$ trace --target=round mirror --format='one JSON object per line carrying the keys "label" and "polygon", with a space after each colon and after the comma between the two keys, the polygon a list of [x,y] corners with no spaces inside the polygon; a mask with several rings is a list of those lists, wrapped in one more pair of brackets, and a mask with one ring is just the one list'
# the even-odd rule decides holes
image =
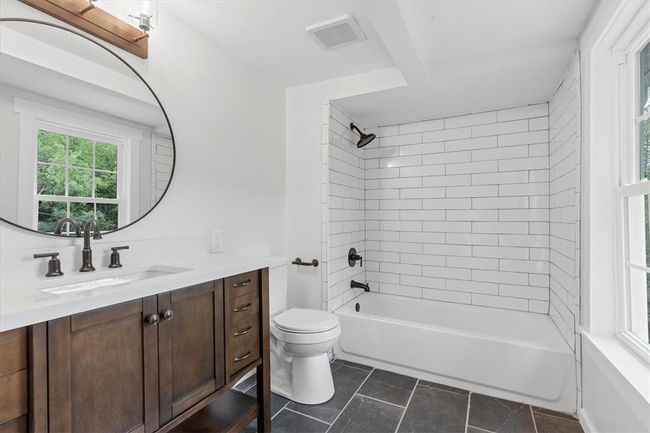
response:
{"label": "round mirror", "polygon": [[158,99],[144,79],[124,60],[109,49],[78,32],[53,24],[29,20],[0,19],[0,218],[8,223],[39,233],[63,236],[78,236],[86,221],[95,219],[103,233],[119,230],[136,222],[148,214],[160,201],[166,192],[173,174],[175,162],[175,149],[172,131],[167,116]]}

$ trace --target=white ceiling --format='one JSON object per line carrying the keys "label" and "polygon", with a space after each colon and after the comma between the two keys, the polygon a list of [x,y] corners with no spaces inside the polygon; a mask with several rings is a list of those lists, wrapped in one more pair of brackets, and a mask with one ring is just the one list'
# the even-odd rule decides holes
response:
{"label": "white ceiling", "polygon": [[[407,87],[341,99],[338,104],[364,126],[372,126],[399,123],[548,101],[559,84],[562,74],[577,46],[577,38],[584,27],[595,4],[594,0],[437,0],[427,1],[369,2],[366,11],[386,46],[409,83]],[[405,45],[404,40],[411,41],[411,47]]]}
{"label": "white ceiling", "polygon": [[[205,0],[179,1],[161,1],[160,6],[203,34],[214,43],[226,49],[261,71],[274,77],[285,87],[289,87],[381,69],[394,66],[394,62],[384,47],[363,10],[364,1],[339,0],[329,1],[299,0]],[[362,42],[338,49],[324,51],[305,31],[305,27],[350,13],[357,19],[368,39]]]}

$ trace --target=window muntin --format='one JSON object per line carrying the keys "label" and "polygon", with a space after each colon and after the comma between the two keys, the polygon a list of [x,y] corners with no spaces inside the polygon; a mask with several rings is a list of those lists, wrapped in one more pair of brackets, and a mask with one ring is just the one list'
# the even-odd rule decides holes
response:
{"label": "window muntin", "polygon": [[[40,128],[37,134],[36,191],[37,211],[37,224],[40,231],[52,232],[56,223],[60,218],[69,217],[80,223],[92,217],[97,219],[103,232],[117,229],[119,212],[118,189],[118,168],[119,146],[106,140],[95,140],[84,137],[80,134],[64,133],[57,131]],[[63,233],[70,233],[71,229],[66,223]]]}
{"label": "window muntin", "polygon": [[639,105],[639,110],[637,119],[639,134],[639,163],[640,179],[650,179],[650,43],[643,48],[639,54],[639,89],[638,93]]}

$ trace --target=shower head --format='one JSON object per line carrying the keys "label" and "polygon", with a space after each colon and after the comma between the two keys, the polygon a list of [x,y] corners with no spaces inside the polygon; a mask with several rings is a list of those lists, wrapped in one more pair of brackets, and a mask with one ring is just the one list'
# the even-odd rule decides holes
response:
{"label": "shower head", "polygon": [[360,137],[360,138],[357,144],[357,148],[362,148],[371,142],[376,138],[376,135],[371,133],[372,134],[366,134],[361,131],[355,124],[351,122],[350,127],[352,130],[356,130]]}

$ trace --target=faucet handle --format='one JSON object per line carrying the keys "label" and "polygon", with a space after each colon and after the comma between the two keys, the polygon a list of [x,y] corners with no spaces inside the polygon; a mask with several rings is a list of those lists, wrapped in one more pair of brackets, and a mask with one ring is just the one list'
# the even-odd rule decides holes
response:
{"label": "faucet handle", "polygon": [[112,253],[111,251],[109,268],[118,268],[122,267],[122,265],[120,261],[120,256],[119,251],[122,250],[126,250],[130,248],[129,246],[119,246],[117,247],[111,247]]}
{"label": "faucet handle", "polygon": [[45,276],[48,277],[53,277],[60,276],[64,275],[61,269],[61,264],[58,258],[59,254],[58,252],[48,253],[34,254],[32,258],[42,258],[49,257],[50,259],[48,262],[48,270]]}

